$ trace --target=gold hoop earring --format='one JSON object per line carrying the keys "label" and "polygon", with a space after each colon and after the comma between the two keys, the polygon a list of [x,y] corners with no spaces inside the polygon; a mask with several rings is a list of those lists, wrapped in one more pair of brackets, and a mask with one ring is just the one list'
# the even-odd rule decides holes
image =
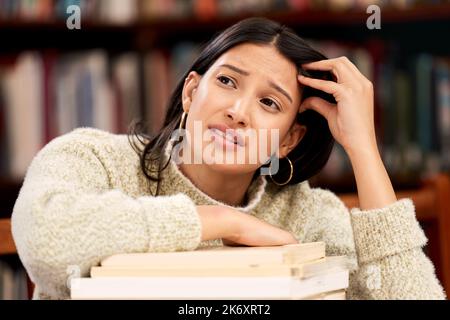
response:
{"label": "gold hoop earring", "polygon": [[[293,170],[294,172],[293,165],[290,159],[286,156],[287,161],[288,160],[290,167],[290,174],[289,178],[286,182],[282,183],[279,183],[274,180],[271,173],[269,173],[271,179],[275,184],[281,186],[285,185],[289,183],[293,176]],[[270,172],[271,165],[269,168],[269,172]]]}
{"label": "gold hoop earring", "polygon": [[183,129],[183,123],[185,122],[187,115],[187,114],[184,110],[183,112],[180,123],[179,128],[180,130]]}

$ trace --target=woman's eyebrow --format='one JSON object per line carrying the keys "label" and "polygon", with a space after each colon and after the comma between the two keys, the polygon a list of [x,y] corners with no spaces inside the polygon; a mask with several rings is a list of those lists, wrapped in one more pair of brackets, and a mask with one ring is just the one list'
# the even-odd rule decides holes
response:
{"label": "woman's eyebrow", "polygon": [[219,67],[225,67],[234,71],[242,75],[246,76],[250,75],[250,73],[239,68],[235,66],[228,64],[221,64],[223,65],[219,65]]}
{"label": "woman's eyebrow", "polygon": [[[245,71],[235,66],[228,64],[222,64],[218,66],[220,67],[224,67],[234,71],[242,75],[247,76],[251,74],[247,71]],[[275,83],[271,81],[269,81],[269,85],[273,88],[278,91],[282,94],[292,103],[293,101],[289,94],[282,88],[278,85]]]}
{"label": "woman's eyebrow", "polygon": [[273,88],[278,91],[285,96],[286,96],[287,99],[292,103],[293,103],[292,99],[288,93],[278,85],[275,83],[269,80],[269,85]]}

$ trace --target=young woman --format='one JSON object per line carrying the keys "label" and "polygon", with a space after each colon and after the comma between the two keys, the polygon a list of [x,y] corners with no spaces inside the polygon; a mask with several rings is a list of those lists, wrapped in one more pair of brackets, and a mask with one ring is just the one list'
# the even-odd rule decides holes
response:
{"label": "young woman", "polygon": [[[109,255],[127,252],[154,252],[192,250],[202,246],[236,244],[255,246],[280,245],[300,242],[325,241],[328,255],[346,255],[354,262],[347,297],[353,299],[443,299],[445,295],[435,275],[433,265],[421,249],[427,240],[416,219],[413,202],[409,199],[397,199],[377,148],[373,116],[373,86],[347,58],[328,59],[313,49],[289,29],[267,19],[251,18],[233,25],[209,43],[180,81],[171,96],[163,129],[153,138],[138,132],[134,136],[116,135],[95,129],[81,128],[55,139],[40,151],[30,166],[14,209],[12,220],[13,234],[20,257],[36,287],[35,298],[67,298],[69,293],[67,284],[68,270],[79,268],[81,276],[86,276],[91,268]],[[335,194],[327,190],[310,187],[307,180],[324,167],[335,140],[341,144],[351,160],[357,184],[360,207],[348,210]],[[258,141],[276,142],[276,151],[270,149],[269,175],[262,174],[267,165],[265,161],[251,162],[247,156],[244,163],[223,163],[210,161],[207,150],[235,154],[238,149],[248,154],[264,147]],[[179,155],[200,151],[200,161],[175,161],[176,146],[183,146]],[[196,129],[204,137],[199,144],[188,138]],[[256,142],[243,135],[244,130],[253,130],[258,138]],[[271,170],[273,161],[279,164],[279,171]],[[268,132],[278,131],[277,141]],[[173,134],[184,129],[184,137]]]}

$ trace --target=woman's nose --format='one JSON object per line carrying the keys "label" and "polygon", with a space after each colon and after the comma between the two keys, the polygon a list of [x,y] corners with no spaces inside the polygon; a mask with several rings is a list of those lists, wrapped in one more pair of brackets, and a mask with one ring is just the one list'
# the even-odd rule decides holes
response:
{"label": "woman's nose", "polygon": [[242,102],[237,102],[233,107],[226,109],[226,116],[235,123],[242,127],[247,127],[248,123],[249,123],[248,116],[248,107],[244,106]]}

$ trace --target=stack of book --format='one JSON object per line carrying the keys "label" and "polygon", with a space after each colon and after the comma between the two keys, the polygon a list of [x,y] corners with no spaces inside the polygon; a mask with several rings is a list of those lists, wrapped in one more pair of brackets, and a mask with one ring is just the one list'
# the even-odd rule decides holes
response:
{"label": "stack of book", "polygon": [[325,245],[322,241],[301,244],[267,247],[233,247],[229,246],[204,248],[193,251],[162,253],[138,253],[114,255],[103,260],[101,266],[91,267],[91,278],[75,278],[71,280],[71,299],[78,299],[345,299],[345,291],[348,286],[349,271],[346,256],[325,257]]}

